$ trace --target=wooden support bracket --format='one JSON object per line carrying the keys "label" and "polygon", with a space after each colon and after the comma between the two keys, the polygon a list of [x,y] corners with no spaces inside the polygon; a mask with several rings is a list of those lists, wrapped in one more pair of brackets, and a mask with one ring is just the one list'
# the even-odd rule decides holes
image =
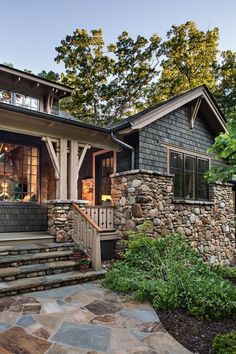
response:
{"label": "wooden support bracket", "polygon": [[91,146],[87,144],[86,144],[83,149],[81,155],[80,154],[77,166],[77,177],[79,174],[79,172],[84,159],[86,153],[89,148],[91,148]]}
{"label": "wooden support bracket", "polygon": [[193,129],[195,120],[197,116],[202,100],[202,96],[198,98],[197,99],[193,104],[190,109],[190,129]]}
{"label": "wooden support bracket", "polygon": [[59,160],[56,154],[52,141],[50,137],[42,137],[41,141],[45,141],[46,146],[52,163],[54,168],[55,174],[55,178],[58,179],[59,179],[60,175]]}

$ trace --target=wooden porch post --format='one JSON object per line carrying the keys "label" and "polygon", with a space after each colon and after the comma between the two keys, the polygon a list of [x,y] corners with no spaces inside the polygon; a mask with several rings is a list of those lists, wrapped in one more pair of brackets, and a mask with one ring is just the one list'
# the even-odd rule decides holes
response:
{"label": "wooden porch post", "polygon": [[78,176],[77,170],[78,158],[78,142],[74,140],[71,140],[70,147],[70,157],[69,172],[68,170],[69,176],[69,198],[73,200],[77,200],[78,196],[78,190],[77,186]]}
{"label": "wooden porch post", "polygon": [[66,200],[67,198],[67,152],[67,142],[69,142],[65,139],[61,138],[60,140],[59,153],[59,168],[60,172],[59,175],[57,193],[58,193],[57,198],[58,199]]}

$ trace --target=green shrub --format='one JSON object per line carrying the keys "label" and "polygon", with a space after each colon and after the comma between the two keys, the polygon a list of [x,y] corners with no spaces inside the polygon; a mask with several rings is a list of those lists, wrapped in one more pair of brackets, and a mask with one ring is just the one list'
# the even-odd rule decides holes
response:
{"label": "green shrub", "polygon": [[214,338],[213,345],[213,349],[216,354],[236,354],[236,331],[234,331],[227,334],[219,335],[218,335]]}
{"label": "green shrub", "polygon": [[213,266],[213,270],[218,274],[225,278],[236,278],[236,266],[232,267],[226,266]]}
{"label": "green shrub", "polygon": [[137,233],[132,232],[130,236],[131,238],[127,245],[128,247],[123,261],[118,261],[112,270],[107,273],[105,283],[106,286],[116,291],[127,292],[133,292],[135,298],[140,300],[147,299],[151,302],[156,309],[166,309],[185,308],[193,315],[200,318],[211,319],[217,318],[235,313],[236,307],[236,289],[231,285],[229,281],[225,280],[203,262],[202,258],[189,246],[184,237],[178,234],[172,234],[154,239],[146,236],[147,230],[147,225],[140,227]]}

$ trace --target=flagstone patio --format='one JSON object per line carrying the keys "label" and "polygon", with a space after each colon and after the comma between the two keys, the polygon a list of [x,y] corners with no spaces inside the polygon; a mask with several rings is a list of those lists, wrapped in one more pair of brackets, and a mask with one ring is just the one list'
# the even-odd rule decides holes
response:
{"label": "flagstone patio", "polygon": [[7,354],[23,353],[32,354],[94,354],[98,353],[121,354],[129,353],[134,354],[189,354],[190,352],[172,338],[164,329],[156,313],[148,303],[136,303],[125,295],[115,293],[101,287],[100,280],[87,283],[26,294],[21,296],[0,298],[0,354]]}

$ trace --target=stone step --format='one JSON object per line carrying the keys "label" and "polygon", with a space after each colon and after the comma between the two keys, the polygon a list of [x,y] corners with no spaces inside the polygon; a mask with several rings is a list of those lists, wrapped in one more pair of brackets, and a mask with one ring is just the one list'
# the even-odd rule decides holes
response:
{"label": "stone step", "polygon": [[54,274],[58,274],[75,270],[78,270],[79,266],[75,261],[71,260],[62,261],[43,263],[27,265],[16,267],[12,267],[2,268],[0,272],[0,282],[6,282],[19,279],[25,278],[29,278],[48,275]]}
{"label": "stone step", "polygon": [[33,253],[27,254],[22,254],[5,256],[1,256],[0,259],[0,268],[11,267],[18,267],[24,265],[52,262],[59,261],[69,260],[73,258],[73,251],[71,250],[66,250],[64,251],[43,252],[32,254]]}
{"label": "stone step", "polygon": [[0,282],[0,297],[15,295],[28,292],[36,291],[40,291],[67,285],[71,285],[104,277],[106,272],[105,270],[95,271],[89,271],[84,273],[77,271],[73,271],[60,274],[49,275],[45,276],[41,276],[33,278],[20,279],[8,282]]}
{"label": "stone step", "polygon": [[74,245],[74,242],[62,243],[48,242],[50,243],[44,242],[46,243],[31,243],[15,245],[0,246],[0,257],[3,256],[9,255],[26,254],[32,254],[42,252],[49,252],[56,251],[69,250],[73,249]]}
{"label": "stone step", "polygon": [[46,233],[46,231],[32,231],[30,232],[0,232],[0,246],[13,246],[17,244],[21,245],[31,243],[31,244],[36,243],[50,243],[54,242],[55,239],[56,238]]}

